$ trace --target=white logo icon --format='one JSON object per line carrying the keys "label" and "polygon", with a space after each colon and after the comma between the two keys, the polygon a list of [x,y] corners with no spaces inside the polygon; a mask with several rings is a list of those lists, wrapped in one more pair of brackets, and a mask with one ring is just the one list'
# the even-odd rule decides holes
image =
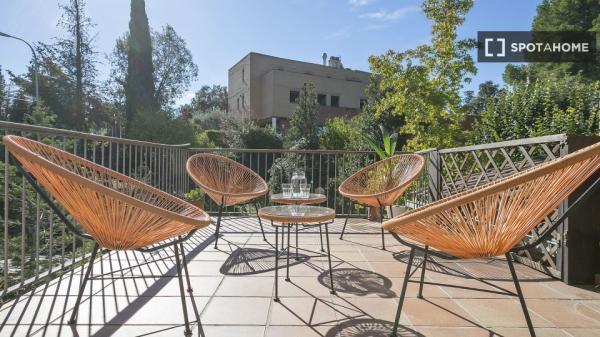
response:
{"label": "white logo icon", "polygon": [[[497,57],[505,57],[505,38],[495,38],[497,39],[489,38],[485,38],[484,41],[484,45],[485,57],[492,57],[496,56]],[[490,42],[494,42],[494,40],[501,43],[501,52],[496,54],[489,52],[489,44]]]}

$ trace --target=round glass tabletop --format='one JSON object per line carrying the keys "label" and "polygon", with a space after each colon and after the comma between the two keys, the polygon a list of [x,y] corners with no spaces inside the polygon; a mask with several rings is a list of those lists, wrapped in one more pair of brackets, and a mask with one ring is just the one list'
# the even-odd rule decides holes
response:
{"label": "round glass tabletop", "polygon": [[261,208],[258,212],[258,216],[263,219],[278,222],[285,224],[295,223],[300,224],[320,223],[332,221],[335,219],[335,210],[326,207],[306,205],[281,205],[277,206],[270,206]]}
{"label": "round glass tabletop", "polygon": [[283,204],[296,205],[300,205],[319,204],[324,202],[327,200],[326,196],[322,194],[312,193],[309,194],[308,198],[288,197],[284,197],[282,193],[281,193],[271,195],[271,200],[276,203]]}

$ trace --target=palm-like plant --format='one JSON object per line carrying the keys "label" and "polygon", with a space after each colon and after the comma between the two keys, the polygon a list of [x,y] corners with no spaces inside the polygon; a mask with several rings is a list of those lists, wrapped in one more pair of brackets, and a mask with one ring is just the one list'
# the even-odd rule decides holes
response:
{"label": "palm-like plant", "polygon": [[379,125],[380,133],[381,131],[383,147],[380,147],[376,141],[372,138],[368,136],[363,134],[362,137],[366,140],[369,145],[377,154],[380,158],[382,160],[389,158],[394,155],[398,140],[398,131],[397,129],[390,132],[382,125]]}

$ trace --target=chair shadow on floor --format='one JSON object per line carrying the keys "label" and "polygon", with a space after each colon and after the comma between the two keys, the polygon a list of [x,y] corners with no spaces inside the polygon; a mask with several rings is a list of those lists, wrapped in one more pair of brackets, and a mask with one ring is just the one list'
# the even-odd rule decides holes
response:
{"label": "chair shadow on floor", "polygon": [[[339,324],[331,328],[325,335],[325,337],[360,337],[364,336],[375,337],[389,337],[392,330],[393,324],[392,322],[377,319],[366,318],[362,319],[353,319]],[[409,336],[424,336],[424,335],[412,329],[399,325],[396,336],[400,337]]]}
{"label": "chair shadow on floor", "polygon": [[[347,293],[359,296],[365,296],[371,294],[375,294],[385,298],[396,298],[396,293],[391,290],[392,285],[392,281],[388,278],[380,274],[366,270],[354,268],[338,268],[333,270],[334,285],[334,289],[336,292]],[[325,271],[318,276],[318,280],[320,284],[330,289],[330,279],[329,272]]]}
{"label": "chair shadow on floor", "polygon": [[[239,276],[246,275],[252,275],[269,272],[275,270],[275,250],[255,248],[236,248],[230,255],[220,268],[220,272],[225,275],[235,275]],[[295,258],[290,258],[290,267],[307,262],[310,258],[310,256],[303,254],[299,254],[297,259]],[[281,255],[279,263],[279,268],[286,268],[286,255]]]}
{"label": "chair shadow on floor", "polygon": [[[482,281],[508,281],[513,282],[506,261],[502,259],[474,260],[458,262],[450,260],[444,260],[440,258],[429,255],[427,261],[426,270],[451,276]],[[519,282],[530,282],[551,281],[556,280],[549,276],[535,275],[538,273],[519,273]],[[405,264],[408,262],[409,255],[409,251],[401,251],[393,254],[394,259]],[[423,251],[416,250],[413,260],[413,266],[421,266],[423,259]]]}

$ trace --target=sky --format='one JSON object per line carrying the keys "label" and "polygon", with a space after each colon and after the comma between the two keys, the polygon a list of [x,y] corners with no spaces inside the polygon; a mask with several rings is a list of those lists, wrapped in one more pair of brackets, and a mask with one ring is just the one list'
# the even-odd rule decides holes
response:
{"label": "sky", "polygon": [[[198,78],[177,102],[184,103],[190,100],[194,92],[204,84],[216,84],[227,85],[227,70],[250,51],[309,62],[322,63],[322,53],[341,57],[346,68],[369,71],[368,56],[381,54],[390,49],[401,51],[429,42],[431,23],[419,8],[421,1],[411,0],[146,0],[146,9],[151,29],[157,30],[169,23],[185,41],[199,69]],[[18,36],[30,42],[40,41],[48,43],[65,33],[56,25],[61,15],[58,4],[68,0],[0,0],[0,32]],[[458,31],[460,38],[476,38],[477,31],[494,30],[529,30],[540,0],[477,0]],[[96,25],[92,32],[98,56],[99,83],[107,77],[110,68],[104,56],[111,52],[118,37],[128,30],[130,4],[128,0],[87,0],[87,13]],[[0,65],[17,73],[23,73],[31,56],[26,46],[20,42],[0,37]],[[501,83],[505,63],[475,63],[479,71],[471,83],[465,86],[465,90],[476,90],[479,84],[488,80]]]}

